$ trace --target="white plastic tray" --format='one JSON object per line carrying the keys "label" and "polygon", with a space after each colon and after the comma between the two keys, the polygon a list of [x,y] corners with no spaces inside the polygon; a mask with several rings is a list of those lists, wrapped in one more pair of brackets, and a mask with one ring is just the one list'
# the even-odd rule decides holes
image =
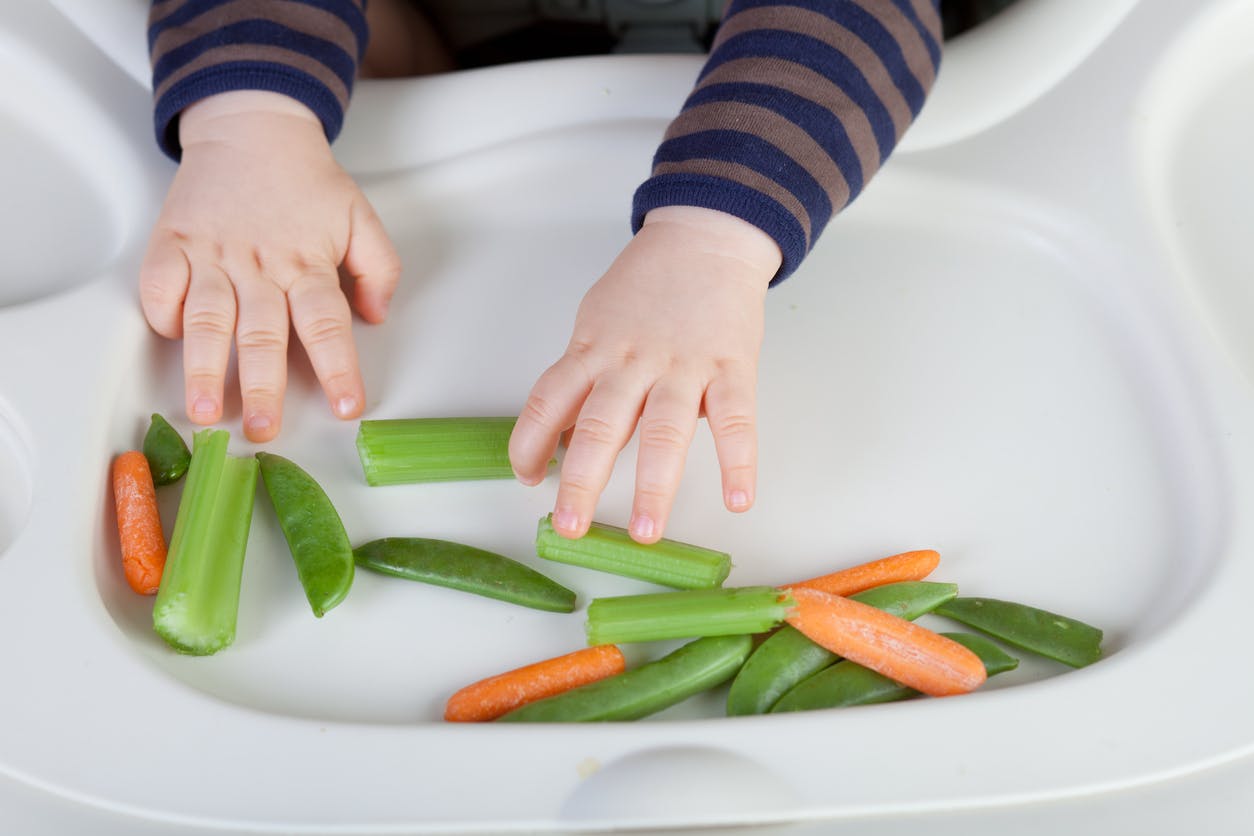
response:
{"label": "white plastic tray", "polygon": [[[1104,15],[1089,47],[1049,82],[998,94],[1001,108],[964,109],[943,78],[918,133],[827,235],[798,275],[771,293],[760,377],[760,504],[743,517],[722,511],[711,443],[698,438],[668,534],[733,552],[733,584],[781,582],[912,547],[941,550],[940,578],[977,593],[1032,602],[1105,627],[1110,658],[1081,672],[1033,662],[971,697],[778,717],[719,719],[716,693],[643,723],[553,728],[448,727],[437,720],[446,694],[475,678],[581,645],[583,621],[361,573],[347,601],[319,622],[309,614],[284,545],[263,500],[254,518],[236,645],[211,659],[178,657],[150,633],[150,601],[130,594],[118,574],[106,473],[110,456],[139,442],[149,411],[162,411],[182,429],[180,351],[149,333],[138,311],[133,275],[171,167],[150,148],[146,92],[48,6],[0,14],[0,70],[22,79],[0,95],[6,263],[0,273],[0,446],[0,793],[25,832],[468,832],[797,824],[859,832],[1047,830],[1109,814],[1158,825],[1170,800],[1213,799],[1252,772],[1254,673],[1241,663],[1253,527],[1242,511],[1254,491],[1253,417],[1240,264],[1252,266],[1238,231],[1250,208],[1249,113],[1226,105],[1254,94],[1254,58],[1224,50],[1254,35],[1248,3],[1145,1]],[[361,178],[403,254],[406,274],[387,326],[358,330],[372,417],[510,413],[564,345],[578,298],[627,239],[627,201],[698,65],[691,60],[610,58],[563,61],[363,87],[338,153]],[[525,559],[590,598],[646,587],[536,560],[530,551],[535,522],[552,504],[555,482],[366,488],[353,449],[355,426],[330,419],[310,372],[296,355],[283,437],[267,448],[295,458],[325,484],[355,542],[404,533],[458,540]],[[963,79],[984,59],[991,35],[1028,40],[1051,3],[1026,0],[981,39],[953,44],[947,57]],[[600,505],[600,519],[622,521],[630,508],[631,448]],[[543,96],[499,123],[463,110],[470,97],[485,104]],[[435,124],[440,138],[406,143],[411,127]],[[1232,802],[1207,808],[1220,817],[1250,812]]]}

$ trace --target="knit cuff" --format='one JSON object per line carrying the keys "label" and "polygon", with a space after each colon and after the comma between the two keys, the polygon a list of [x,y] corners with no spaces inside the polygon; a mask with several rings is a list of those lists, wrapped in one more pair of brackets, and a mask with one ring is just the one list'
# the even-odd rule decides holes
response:
{"label": "knit cuff", "polygon": [[344,113],[335,95],[313,77],[297,70],[275,63],[247,61],[218,64],[191,74],[171,86],[154,105],[154,126],[157,142],[166,155],[177,162],[182,155],[178,135],[178,118],[184,109],[200,100],[216,94],[239,90],[263,90],[286,95],[308,106],[321,122],[328,141],[333,141],[342,128]]}
{"label": "knit cuff", "polygon": [[793,215],[776,201],[761,192],[726,179],[706,175],[672,173],[651,177],[638,188],[633,199],[632,232],[639,232],[648,211],[662,206],[679,205],[693,206],[721,211],[739,218],[761,229],[777,243],[783,255],[781,267],[771,281],[772,286],[786,278],[797,269],[807,253],[807,243],[804,231]]}

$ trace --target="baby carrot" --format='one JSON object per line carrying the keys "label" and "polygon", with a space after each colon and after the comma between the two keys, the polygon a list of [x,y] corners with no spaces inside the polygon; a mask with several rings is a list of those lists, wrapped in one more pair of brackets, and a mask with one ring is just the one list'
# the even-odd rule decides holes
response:
{"label": "baby carrot", "polygon": [[538,662],[487,678],[461,689],[451,696],[447,702],[444,720],[456,722],[476,722],[491,721],[521,706],[621,673],[625,670],[625,660],[617,645],[608,644],[584,648],[572,653]]}
{"label": "baby carrot", "polygon": [[[918,692],[866,668],[846,660],[837,663],[807,678],[791,689],[771,707],[770,713],[776,713],[890,702],[918,696]],[[1015,669],[1020,662],[991,641],[980,636],[968,633],[948,633],[943,635],[967,647],[980,657],[989,676]]]}
{"label": "baby carrot", "polygon": [[[774,703],[800,683],[836,662],[836,656],[790,626],[785,625],[759,644],[737,675],[728,692],[727,715],[761,714],[768,712]],[[929,612],[957,595],[957,585],[922,581],[911,581],[878,586],[849,597],[855,600],[912,621]]]}
{"label": "baby carrot", "polygon": [[945,696],[973,691],[987,678],[984,665],[976,654],[959,643],[903,619],[862,603],[821,591],[793,586],[790,590],[797,606],[786,619],[788,623],[815,642],[832,652],[930,696]]}
{"label": "baby carrot", "polygon": [[139,451],[128,451],[116,457],[112,465],[112,479],[124,574],[129,585],[138,593],[147,595],[157,593],[166,559],[167,550],[156,500],[154,483],[146,457]]}
{"label": "baby carrot", "polygon": [[899,582],[924,580],[939,564],[939,554],[933,550],[915,550],[901,553],[793,584],[792,586],[819,590],[833,595],[848,596],[880,585]]}

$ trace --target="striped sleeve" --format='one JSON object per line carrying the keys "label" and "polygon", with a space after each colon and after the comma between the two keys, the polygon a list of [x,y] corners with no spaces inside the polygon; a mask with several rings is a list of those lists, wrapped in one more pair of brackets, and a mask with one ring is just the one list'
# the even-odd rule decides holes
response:
{"label": "striped sleeve", "polygon": [[363,0],[152,0],[149,17],[148,42],[153,71],[154,123],[157,140],[164,152],[177,161],[180,155],[177,121],[182,110],[197,101],[213,94],[245,89],[279,92],[304,103],[319,117],[330,140],[340,131],[358,66],[366,46],[368,34]]}
{"label": "striped sleeve", "polygon": [[634,194],[632,228],[638,231],[648,211],[663,205],[688,205],[720,210],[744,219],[773,236],[783,252],[783,264],[773,284],[796,270],[830,219],[853,199],[887,158],[921,108],[935,78],[941,57],[940,0],[731,0],[695,88],[667,130],[654,158],[652,174]]}

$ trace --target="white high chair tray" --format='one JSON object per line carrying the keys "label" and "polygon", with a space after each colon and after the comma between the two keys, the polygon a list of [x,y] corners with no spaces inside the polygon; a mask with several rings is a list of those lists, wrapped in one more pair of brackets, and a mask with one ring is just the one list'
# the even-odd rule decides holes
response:
{"label": "white high chair tray", "polygon": [[[525,561],[580,593],[575,615],[544,613],[359,571],[348,599],[320,621],[311,615],[265,499],[254,514],[235,645],[209,659],[174,654],[151,631],[151,600],[132,594],[121,578],[107,474],[112,455],[138,445],[153,410],[184,430],[180,347],[153,336],[139,314],[134,275],[172,167],[151,147],[147,96],[109,42],[80,35],[91,4],[62,0],[0,10],[0,162],[6,183],[0,239],[0,555],[0,800],[15,833],[279,833],[544,832],[737,826],[865,833],[1055,832],[1111,819],[1137,832],[1199,820],[1234,829],[1251,808],[1234,792],[1252,777],[1254,668],[1246,664],[1254,489],[1250,252],[1241,228],[1251,215],[1254,79],[1254,11],[1247,2],[1122,1],[1094,14],[1079,3],[1027,0],[949,48],[936,93],[913,133],[866,193],[834,222],[799,274],[770,292],[759,391],[761,473],[757,507],[739,517],[722,510],[713,446],[700,431],[667,535],[733,553],[731,584],[783,583],[913,547],[940,550],[938,581],[1072,615],[1106,630],[1107,659],[1078,672],[1032,658],[971,696],[780,716],[723,719],[717,691],[638,723],[534,727],[442,724],[442,701],[461,684],[583,645],[583,608],[592,597],[648,590],[648,585],[538,560],[532,549],[535,523],[552,505],[557,475],[532,490],[513,482],[367,488],[354,449],[355,422],[335,421],[297,349],[281,437],[263,448],[294,458],[327,488],[354,542],[404,534],[462,541]],[[579,297],[628,239],[628,200],[699,65],[698,59],[618,57],[556,61],[361,87],[338,151],[385,220],[406,265],[388,324],[357,329],[372,418],[510,414],[564,346]],[[597,516],[621,524],[630,509],[635,445],[624,453]],[[258,450],[241,438],[237,396],[226,412],[235,454]],[[1052,38],[1070,48],[1034,64]],[[167,527],[178,492],[165,491]]]}

